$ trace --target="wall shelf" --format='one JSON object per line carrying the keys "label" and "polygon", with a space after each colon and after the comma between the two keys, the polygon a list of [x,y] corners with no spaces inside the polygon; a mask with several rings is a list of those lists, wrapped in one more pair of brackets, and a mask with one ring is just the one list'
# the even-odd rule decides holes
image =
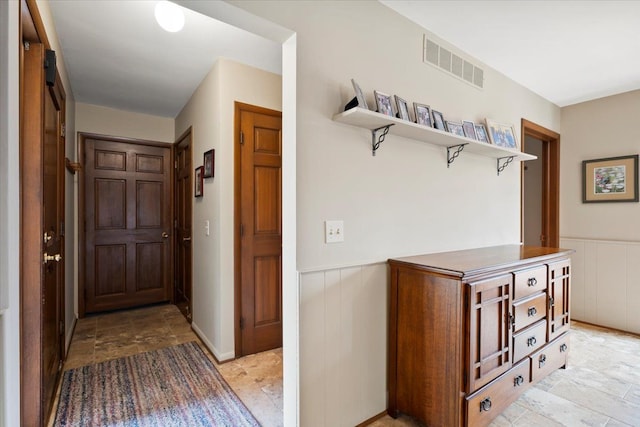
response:
{"label": "wall shelf", "polygon": [[450,133],[372,111],[359,107],[355,107],[333,116],[333,121],[367,129],[372,133],[372,154],[374,155],[388,134],[396,135],[447,148],[447,164],[449,167],[462,152],[476,154],[491,158],[496,159],[498,176],[511,161],[523,161],[534,160],[538,157],[513,149],[500,147]]}

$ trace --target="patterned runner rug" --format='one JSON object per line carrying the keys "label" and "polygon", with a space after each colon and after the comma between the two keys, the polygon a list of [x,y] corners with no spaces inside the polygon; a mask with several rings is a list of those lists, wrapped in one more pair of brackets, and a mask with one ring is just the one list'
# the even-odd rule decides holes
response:
{"label": "patterned runner rug", "polygon": [[65,371],[55,422],[55,426],[217,426],[232,427],[259,426],[259,424],[231,389],[195,341],[184,344]]}

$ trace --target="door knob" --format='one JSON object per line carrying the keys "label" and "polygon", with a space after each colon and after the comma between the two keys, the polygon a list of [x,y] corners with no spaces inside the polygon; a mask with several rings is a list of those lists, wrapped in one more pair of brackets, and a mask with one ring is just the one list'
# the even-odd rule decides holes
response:
{"label": "door knob", "polygon": [[163,232],[162,234],[162,238],[165,239],[169,237],[169,234],[167,232]]}
{"label": "door knob", "polygon": [[45,251],[44,256],[44,262],[45,264],[50,261],[54,261],[59,262],[62,260],[62,256],[60,254],[50,255],[48,255]]}

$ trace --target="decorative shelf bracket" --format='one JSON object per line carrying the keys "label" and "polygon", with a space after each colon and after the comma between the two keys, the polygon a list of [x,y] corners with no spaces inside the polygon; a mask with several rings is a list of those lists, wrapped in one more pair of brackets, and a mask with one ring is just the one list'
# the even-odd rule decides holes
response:
{"label": "decorative shelf bracket", "polygon": [[449,168],[450,166],[463,150],[464,148],[467,144],[458,144],[460,145],[448,146],[447,149],[447,167]]}
{"label": "decorative shelf bracket", "polygon": [[381,143],[384,142],[386,136],[389,132],[389,128],[396,124],[390,124],[371,130],[372,138],[372,155],[375,156],[378,149]]}
{"label": "decorative shelf bracket", "polygon": [[[503,172],[506,167],[514,160],[515,156],[510,156],[506,157],[502,157],[497,159],[497,175],[499,176],[501,172]],[[501,161],[503,161],[503,162],[501,166]]]}

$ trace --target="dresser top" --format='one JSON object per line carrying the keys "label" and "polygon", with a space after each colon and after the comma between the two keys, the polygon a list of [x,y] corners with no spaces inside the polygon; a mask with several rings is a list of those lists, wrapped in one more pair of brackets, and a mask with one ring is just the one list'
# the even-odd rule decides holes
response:
{"label": "dresser top", "polygon": [[554,248],[514,245],[499,246],[412,256],[388,260],[393,264],[406,264],[413,267],[433,271],[458,277],[463,277],[485,273],[497,270],[525,267],[530,264],[567,257],[574,251],[572,250]]}

